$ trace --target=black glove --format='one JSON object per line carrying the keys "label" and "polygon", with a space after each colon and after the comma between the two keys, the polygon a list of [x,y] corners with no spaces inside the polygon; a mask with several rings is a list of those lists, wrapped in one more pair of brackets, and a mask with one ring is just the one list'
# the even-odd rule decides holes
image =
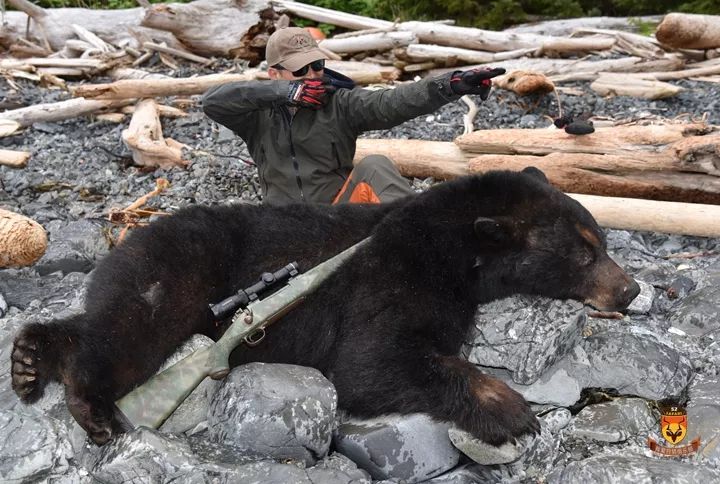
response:
{"label": "black glove", "polygon": [[288,103],[293,106],[314,109],[320,109],[326,103],[328,96],[334,92],[336,88],[320,79],[303,79],[301,80],[290,82],[290,89],[288,95]]}
{"label": "black glove", "polygon": [[473,94],[478,94],[483,101],[488,98],[492,85],[491,79],[506,72],[505,68],[477,68],[465,71],[455,71],[452,75],[450,81],[451,88],[455,93],[460,95]]}

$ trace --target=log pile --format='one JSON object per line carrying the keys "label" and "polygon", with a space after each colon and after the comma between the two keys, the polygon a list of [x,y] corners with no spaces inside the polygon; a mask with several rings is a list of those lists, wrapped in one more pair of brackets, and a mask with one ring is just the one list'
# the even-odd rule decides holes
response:
{"label": "log pile", "polygon": [[[67,90],[69,100],[24,107],[8,106],[0,114],[0,137],[14,135],[36,122],[53,122],[81,115],[129,123],[121,137],[133,153],[134,163],[148,167],[186,166],[185,146],[162,136],[162,116],[185,116],[182,107],[212,86],[236,80],[268,79],[261,63],[269,34],[297,18],[332,24],[341,32],[318,43],[331,60],[327,64],[363,85],[411,82],[412,78],[471,67],[506,67],[507,74],[492,80],[496,88],[510,90],[521,96],[558,95],[563,83],[580,80],[592,82],[591,88],[603,96],[619,95],[655,99],[673,96],[684,90],[671,82],[685,78],[720,83],[720,17],[670,13],[660,21],[654,38],[614,29],[616,23],[564,21],[562,28],[545,31],[528,27],[500,32],[455,26],[447,22],[392,22],[325,9],[288,0],[196,0],[186,4],[154,4],[141,0],[139,8],[109,11],[65,8],[43,9],[26,0],[6,0],[16,11],[6,12],[0,31],[0,48],[8,54],[0,61],[0,72],[12,87],[15,79],[29,79],[49,88]],[[700,123],[597,126],[595,133],[579,137],[556,130],[497,130],[472,132],[472,116],[466,117],[466,133],[453,143],[412,140],[359,140],[357,158],[370,153],[383,153],[395,160],[406,176],[443,178],[500,168],[517,170],[533,164],[544,170],[552,182],[567,192],[688,203],[720,204],[720,135],[715,127]],[[220,57],[236,59],[234,70],[187,78],[173,78],[142,70],[150,62],[160,62],[176,71],[182,63],[213,68]],[[23,169],[31,153],[1,150],[0,165]],[[113,81],[92,82],[100,74]],[[562,116],[562,105],[558,96],[558,114]]]}
{"label": "log pile", "polygon": [[[543,170],[552,184],[567,192],[618,197],[628,197],[691,203],[720,204],[720,130],[704,123],[658,124],[598,127],[593,134],[576,137],[558,129],[508,129],[480,130],[460,136],[453,142],[359,139],[355,160],[372,153],[383,154],[393,159],[403,174],[409,176],[447,179],[470,173],[481,173],[492,170],[505,169],[518,171],[532,165]],[[417,158],[417,153],[423,153],[421,160]]]}

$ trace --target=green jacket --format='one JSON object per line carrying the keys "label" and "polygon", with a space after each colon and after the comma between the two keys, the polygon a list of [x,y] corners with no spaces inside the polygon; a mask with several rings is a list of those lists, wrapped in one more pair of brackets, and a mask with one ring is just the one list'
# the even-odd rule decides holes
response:
{"label": "green jacket", "polygon": [[452,92],[449,82],[450,73],[412,83],[401,84],[394,89],[371,90],[361,89],[340,89],[332,95],[328,103],[319,110],[297,109],[294,116],[286,104],[290,80],[234,82],[212,88],[203,97],[203,109],[208,117],[232,130],[246,142],[250,153],[258,168],[261,187],[266,202],[281,203],[300,201],[331,203],[352,170],[357,138],[364,131],[390,128],[420,115],[430,113],[449,102],[460,97]]}

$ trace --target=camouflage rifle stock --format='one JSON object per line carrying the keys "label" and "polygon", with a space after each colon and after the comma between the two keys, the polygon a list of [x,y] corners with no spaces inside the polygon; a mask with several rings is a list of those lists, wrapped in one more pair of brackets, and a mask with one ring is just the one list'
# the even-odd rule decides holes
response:
{"label": "camouflage rifle stock", "polygon": [[286,285],[263,300],[251,302],[246,309],[237,311],[233,317],[231,325],[217,342],[210,346],[197,351],[172,366],[157,374],[116,402],[117,417],[121,420],[126,429],[132,429],[142,426],[158,428],[208,375],[214,379],[223,379],[229,372],[229,355],[240,343],[245,342],[251,345],[259,343],[264,335],[264,328],[285,314],[312,292],[363,245],[370,239],[367,238],[306,272],[288,281]]}

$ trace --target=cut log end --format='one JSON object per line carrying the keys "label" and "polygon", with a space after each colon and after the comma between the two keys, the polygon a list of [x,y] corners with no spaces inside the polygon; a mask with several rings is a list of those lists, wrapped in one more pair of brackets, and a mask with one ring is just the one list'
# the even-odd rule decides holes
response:
{"label": "cut log end", "polygon": [[28,217],[0,208],[0,268],[32,266],[45,252],[47,247],[47,236],[43,227]]}

